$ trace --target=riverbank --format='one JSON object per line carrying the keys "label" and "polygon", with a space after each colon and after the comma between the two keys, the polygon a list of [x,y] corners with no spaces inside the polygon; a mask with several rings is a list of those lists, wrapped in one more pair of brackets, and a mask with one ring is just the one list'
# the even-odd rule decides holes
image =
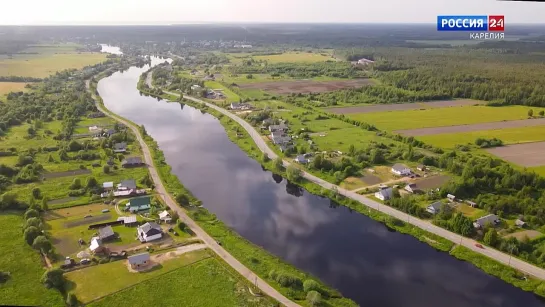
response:
{"label": "riverbank", "polygon": [[[170,166],[165,162],[163,153],[158,147],[157,143],[150,136],[145,135],[143,139],[149,147],[154,162],[160,173],[161,180],[164,184],[166,191],[170,194],[184,193],[190,201],[186,204],[178,203],[202,229],[220,243],[222,247],[235,257],[239,261],[254,272],[276,290],[300,305],[307,306],[306,292],[303,286],[305,281],[311,280],[316,281],[324,302],[330,306],[358,306],[355,302],[341,296],[339,292],[319,282],[319,280],[285,262],[279,258],[270,254],[266,251],[243,238],[226,226],[203,207],[195,208],[201,204],[181,183],[176,176],[172,174]],[[106,109],[103,102],[96,89],[99,77],[89,84],[91,90],[97,97],[97,102],[111,115],[118,118],[122,118]],[[138,127],[135,123],[124,118],[122,119]],[[140,127],[140,133],[145,134],[144,128]],[[286,284],[286,280],[293,281]]]}
{"label": "riverbank", "polygon": [[[335,200],[337,202],[387,225],[387,226],[400,232],[413,235],[421,241],[425,242],[439,250],[447,251],[458,259],[470,262],[482,270],[524,290],[533,292],[541,296],[545,295],[543,290],[542,281],[537,279],[522,279],[522,274],[514,269],[497,261],[465,248],[459,248],[451,249],[455,244],[448,240],[430,233],[422,229],[391,217],[387,215],[366,207],[356,201],[349,199],[325,189],[310,181],[303,180],[297,184],[303,187],[313,194],[325,196]],[[274,169],[272,161],[264,162],[261,158],[263,154],[261,152],[253,141],[249,145],[246,139],[249,135],[246,133],[238,133],[243,137],[233,137],[234,133],[229,133],[230,130],[237,129],[241,129],[237,122],[235,128],[223,119],[225,116],[219,112],[200,103],[190,102],[186,104],[202,109],[219,118],[226,129],[231,140],[238,145],[250,156],[257,160],[266,168],[286,178],[285,169],[280,170]],[[176,97],[165,93],[161,97],[175,101],[180,100]],[[461,250],[465,252],[458,252]]]}

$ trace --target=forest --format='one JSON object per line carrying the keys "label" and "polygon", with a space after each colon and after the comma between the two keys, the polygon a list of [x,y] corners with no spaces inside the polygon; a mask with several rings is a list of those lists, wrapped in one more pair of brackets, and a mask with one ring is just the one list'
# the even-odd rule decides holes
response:
{"label": "forest", "polygon": [[260,61],[248,60],[243,63],[243,65],[233,65],[228,68],[232,74],[261,74],[266,73],[275,76],[286,75],[292,78],[310,78],[324,76],[342,78],[360,78],[369,77],[367,72],[356,68],[349,63],[345,62],[339,62],[329,61],[313,63],[299,63],[295,64],[291,63],[284,63],[268,64]]}
{"label": "forest", "polygon": [[435,49],[409,48],[367,48],[336,51],[336,55],[348,59],[367,57],[377,61],[373,66],[374,76],[383,84],[375,89],[346,90],[319,96],[328,104],[338,101],[349,103],[387,103],[410,102],[417,100],[425,100],[463,98],[489,101],[492,105],[514,105],[545,106],[545,76],[543,72],[545,68],[545,54],[542,53],[544,43],[534,42],[521,43],[517,42],[502,42],[463,47]]}

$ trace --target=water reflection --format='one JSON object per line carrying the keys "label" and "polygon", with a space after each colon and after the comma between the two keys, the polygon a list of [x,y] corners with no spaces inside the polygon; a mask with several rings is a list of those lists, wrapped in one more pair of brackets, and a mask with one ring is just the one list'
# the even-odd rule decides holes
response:
{"label": "water reflection", "polygon": [[[218,120],[189,106],[182,107],[177,103],[169,103],[140,95],[135,88],[139,75],[149,67],[139,69],[134,67],[123,73],[117,73],[99,82],[98,90],[108,108],[140,125],[145,125],[147,132],[156,139],[173,171],[210,211],[245,238],[303,270],[323,280],[363,306],[406,307],[438,306],[445,307],[474,306],[498,307],[511,306],[545,306],[534,295],[522,291],[484,273],[468,263],[458,261],[445,253],[438,252],[412,237],[391,231],[384,225],[336,204],[331,200],[306,193],[298,187],[266,171],[230,141]],[[152,64],[158,62],[152,57]]]}

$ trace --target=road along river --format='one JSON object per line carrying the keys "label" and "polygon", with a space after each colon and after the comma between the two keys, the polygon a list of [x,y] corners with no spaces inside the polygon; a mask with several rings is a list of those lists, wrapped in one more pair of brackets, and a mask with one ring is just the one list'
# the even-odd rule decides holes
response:
{"label": "road along river", "polygon": [[123,73],[119,72],[98,82],[98,90],[108,109],[146,128],[147,132],[158,142],[174,172],[194,195],[203,201],[203,205],[242,236],[297,267],[314,275],[363,306],[443,306],[545,306],[536,296],[518,289],[481,271],[469,263],[459,261],[445,253],[439,252],[410,236],[391,231],[383,225],[326,199],[308,193],[267,171],[230,141],[218,120],[191,107],[140,95],[136,87],[140,75],[150,67],[133,67]]}

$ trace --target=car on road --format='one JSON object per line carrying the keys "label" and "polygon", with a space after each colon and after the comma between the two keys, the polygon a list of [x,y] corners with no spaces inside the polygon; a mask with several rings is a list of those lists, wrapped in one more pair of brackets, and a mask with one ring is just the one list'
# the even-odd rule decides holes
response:
{"label": "car on road", "polygon": [[479,248],[484,249],[483,245],[478,243],[476,243],[475,246]]}
{"label": "car on road", "polygon": [[85,265],[89,264],[91,262],[90,259],[86,258],[82,259],[80,262],[80,264]]}

